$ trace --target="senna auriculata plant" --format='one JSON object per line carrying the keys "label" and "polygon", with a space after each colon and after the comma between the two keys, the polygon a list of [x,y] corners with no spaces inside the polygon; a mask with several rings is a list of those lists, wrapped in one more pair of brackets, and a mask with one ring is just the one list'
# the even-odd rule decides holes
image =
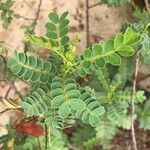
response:
{"label": "senna auriculata plant", "polygon": [[[128,110],[131,99],[131,89],[125,86],[127,80],[131,78],[134,71],[133,63],[134,57],[138,47],[141,43],[143,35],[148,33],[144,29],[140,32],[135,31],[134,27],[128,26],[121,32],[117,33],[114,37],[93,44],[89,47],[84,49],[80,55],[76,55],[76,50],[79,38],[77,34],[71,41],[68,35],[69,28],[68,30],[69,21],[67,18],[69,12],[65,12],[60,16],[55,12],[50,12],[48,21],[45,26],[46,30],[46,35],[41,37],[30,34],[26,35],[26,40],[34,45],[49,50],[49,57],[46,61],[33,55],[28,55],[22,52],[14,51],[14,56],[9,58],[8,63],[8,68],[16,77],[29,83],[32,87],[32,92],[20,100],[20,106],[24,111],[26,117],[38,117],[38,120],[41,124],[49,127],[51,134],[57,136],[63,129],[71,126],[76,122],[80,121],[84,123],[84,125],[88,124],[96,130],[96,134],[95,138],[98,139],[109,140],[117,131],[118,126],[128,129],[130,128],[130,117]],[[143,102],[145,98],[143,91],[137,91],[136,96],[136,103]],[[85,84],[79,81],[83,78],[89,78],[89,82]],[[90,84],[96,80],[96,85]]]}

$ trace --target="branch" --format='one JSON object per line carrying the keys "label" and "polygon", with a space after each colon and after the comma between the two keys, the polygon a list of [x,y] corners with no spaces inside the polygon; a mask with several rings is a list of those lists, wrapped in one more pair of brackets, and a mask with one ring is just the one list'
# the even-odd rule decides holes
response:
{"label": "branch", "polygon": [[23,16],[19,14],[18,14],[20,18],[24,19],[25,20],[34,20],[34,18],[30,18]]}
{"label": "branch", "polygon": [[34,21],[34,26],[32,31],[34,32],[35,28],[37,24],[38,19],[40,14],[40,10],[42,2],[42,0],[39,0],[38,8],[36,14]]}
{"label": "branch", "polygon": [[11,88],[12,89],[13,89],[18,96],[20,98],[24,97],[22,95],[18,90],[14,83],[16,81],[11,82],[8,80],[7,79],[7,84],[8,82]]}
{"label": "branch", "polygon": [[6,93],[4,97],[6,99],[8,96],[12,88],[13,87],[9,87],[9,88]]}
{"label": "branch", "polygon": [[4,113],[13,109],[10,108],[8,108],[0,112],[0,116],[4,114]]}
{"label": "branch", "polygon": [[148,0],[144,0],[145,6],[150,16],[150,10]]}
{"label": "branch", "polygon": [[131,104],[131,116],[132,114],[131,119],[131,132],[133,145],[133,149],[136,150],[137,150],[137,144],[135,135],[134,120],[135,107],[134,102],[135,104],[136,92],[136,85],[138,72],[139,66],[139,50],[136,55],[136,58],[135,71],[133,83],[132,93]]}
{"label": "branch", "polygon": [[148,74],[140,78],[137,82],[141,82],[141,81],[145,80],[150,77],[150,74]]}
{"label": "branch", "polygon": [[[13,82],[10,81],[5,77],[6,78],[1,80],[0,78],[0,82],[7,82],[10,86],[5,95],[4,98],[7,98],[9,94],[9,93],[11,90],[12,88],[18,96],[20,98],[24,97],[22,95],[18,90],[14,83],[15,83],[15,79]],[[3,60],[5,64],[5,74],[6,74],[6,70],[7,68],[6,67],[7,63],[5,59],[5,56],[4,58],[1,54],[0,57],[2,57]],[[5,76],[6,76],[7,75],[5,75]]]}
{"label": "branch", "polygon": [[[5,82],[9,83],[10,86],[5,95],[4,98],[7,98],[11,90],[12,88],[21,99],[22,97],[22,96],[20,92],[19,92],[14,84],[15,81],[14,80],[12,84],[9,80],[5,79],[1,79],[3,80],[0,80],[1,83],[2,81]],[[5,56],[4,58],[1,54],[0,57],[2,58],[5,65],[5,77],[6,75],[6,70],[7,68],[6,67],[7,63],[5,59]]]}
{"label": "branch", "polygon": [[2,58],[5,65],[5,70],[4,68],[5,71],[4,71],[6,75],[6,69],[7,64],[6,60],[4,56],[0,55],[1,59]]}
{"label": "branch", "polygon": [[[32,24],[30,25],[34,25],[33,26],[31,30],[32,34],[33,32],[34,34],[37,23],[41,10],[40,10],[42,2],[42,0],[39,0],[39,2],[36,14],[34,19],[33,20]],[[25,41],[24,46],[24,53],[26,53],[27,52],[26,43]]]}
{"label": "branch", "polygon": [[74,150],[81,150],[73,146],[69,143],[67,145],[69,149]]}
{"label": "branch", "polygon": [[92,5],[88,7],[90,9],[95,7],[101,4],[102,4],[102,2],[98,2],[98,3]]}

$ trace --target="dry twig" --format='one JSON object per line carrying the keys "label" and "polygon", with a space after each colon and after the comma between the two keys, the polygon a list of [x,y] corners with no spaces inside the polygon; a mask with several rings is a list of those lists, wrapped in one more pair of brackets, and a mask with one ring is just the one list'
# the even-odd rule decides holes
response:
{"label": "dry twig", "polygon": [[7,80],[7,84],[8,82],[10,86],[15,92],[19,98],[22,98],[23,96],[18,90],[14,83],[15,81],[12,82]]}
{"label": "dry twig", "polygon": [[133,83],[132,93],[131,104],[131,116],[132,114],[131,119],[131,132],[133,145],[133,149],[136,150],[137,150],[137,145],[135,133],[134,122],[135,117],[134,119],[135,108],[135,104],[134,106],[136,95],[136,88],[137,78],[139,66],[139,52],[141,51],[138,51],[136,55],[136,58],[135,71]]}
{"label": "dry twig", "polygon": [[[22,98],[22,95],[18,90],[14,83],[16,82],[14,81],[12,82],[7,79],[6,76],[6,75],[5,76],[5,78],[1,80],[0,81],[1,82],[5,82],[9,84],[10,86],[8,90],[7,90],[5,95],[4,98],[7,98],[9,94],[9,93],[11,90],[12,88],[18,96],[20,98]],[[6,68],[7,64],[5,57],[3,57],[1,54],[0,57],[2,57],[3,59],[4,64],[5,62],[5,73],[3,73],[6,74],[6,69],[8,68]]]}
{"label": "dry twig", "polygon": [[86,47],[88,47],[90,42],[89,35],[89,0],[86,0]]}
{"label": "dry twig", "polygon": [[93,8],[100,5],[101,4],[103,3],[101,2],[99,2],[97,3],[90,6],[89,5],[89,9]]}
{"label": "dry twig", "polygon": [[10,86],[7,91],[4,97],[6,99],[8,96],[12,88],[11,86]]}
{"label": "dry twig", "polygon": [[73,146],[69,143],[67,145],[70,150],[81,150]]}
{"label": "dry twig", "polygon": [[150,9],[149,5],[148,0],[144,0],[145,6],[150,16]]}
{"label": "dry twig", "polygon": [[32,20],[30,21],[34,20],[34,18],[30,18],[23,16],[19,14],[19,17],[25,20],[30,20],[28,21]]}
{"label": "dry twig", "polygon": [[139,79],[138,80],[137,82],[139,83],[140,82],[144,80],[145,80],[150,77],[150,74],[148,74],[144,76]]}
{"label": "dry twig", "polygon": [[38,8],[36,14],[34,21],[33,33],[35,29],[35,28],[37,24],[38,19],[40,14],[40,9],[42,4],[42,0],[39,0]]}

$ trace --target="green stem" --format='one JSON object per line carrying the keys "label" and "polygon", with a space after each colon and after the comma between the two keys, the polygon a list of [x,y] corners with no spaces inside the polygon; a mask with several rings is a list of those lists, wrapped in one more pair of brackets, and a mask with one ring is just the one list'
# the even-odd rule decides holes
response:
{"label": "green stem", "polygon": [[65,72],[69,72],[69,70],[76,66],[79,66],[74,70],[70,73],[70,74],[74,72],[81,67],[81,64],[85,61],[90,61],[91,62],[97,59],[99,59],[110,55],[118,51],[120,49],[117,49],[115,50],[104,54],[94,57],[84,60],[80,61],[82,60],[80,60],[77,62],[73,64],[72,68],[70,68]]}
{"label": "green stem", "polygon": [[58,50],[53,50],[53,52],[54,52],[62,58],[64,62],[64,64],[68,62],[68,61],[65,57],[64,55],[59,52],[59,48]]}
{"label": "green stem", "polygon": [[46,123],[45,126],[45,150],[48,150],[48,131]]}
{"label": "green stem", "polygon": [[48,127],[48,140],[49,146],[49,150],[51,150],[52,147],[51,142],[51,132],[50,134],[51,130],[50,132],[50,127]]}
{"label": "green stem", "polygon": [[39,137],[37,137],[38,149],[41,150],[42,150]]}
{"label": "green stem", "polygon": [[143,32],[144,34],[150,26],[150,23],[148,23]]}

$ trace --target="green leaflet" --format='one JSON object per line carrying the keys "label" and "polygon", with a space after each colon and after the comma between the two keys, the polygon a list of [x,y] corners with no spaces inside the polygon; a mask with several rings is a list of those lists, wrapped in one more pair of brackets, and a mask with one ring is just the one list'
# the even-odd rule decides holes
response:
{"label": "green leaflet", "polygon": [[62,103],[59,108],[58,113],[61,118],[67,118],[71,112],[71,109],[69,103],[66,101]]}
{"label": "green leaflet", "polygon": [[46,112],[48,111],[48,105],[49,105],[51,100],[50,95],[50,90],[47,86],[47,88],[45,87],[44,89],[40,88],[39,88],[30,95],[24,98],[22,102],[21,101],[21,106],[22,106],[27,116],[37,116],[42,115]]}
{"label": "green leaflet", "polygon": [[68,12],[65,12],[59,17],[57,13],[55,12],[51,12],[49,15],[49,20],[46,24],[45,26],[47,30],[46,36],[51,40],[58,46],[66,46],[68,44],[69,40],[68,34],[67,36],[69,30],[68,29],[69,20],[65,18],[68,16]]}
{"label": "green leaflet", "polygon": [[97,115],[91,114],[89,117],[89,123],[93,126],[95,126],[99,124],[100,122],[99,117]]}
{"label": "green leaflet", "polygon": [[114,41],[114,48],[117,49],[121,47],[123,43],[123,38],[124,38],[122,33],[119,33],[115,36]]}
{"label": "green leaflet", "polygon": [[100,103],[91,98],[91,97],[90,93],[86,92],[84,92],[81,96],[81,98],[85,104],[86,105],[85,109],[81,110],[76,110],[75,114],[77,118],[81,119],[84,123],[86,123],[90,124],[90,125],[95,127],[96,126],[100,123],[100,116],[102,116],[105,112],[105,111],[104,107],[100,105]]}
{"label": "green leaflet", "polygon": [[118,52],[121,56],[128,57],[132,56],[135,52],[135,50],[130,46],[128,45],[123,46],[121,47],[119,52]]}
{"label": "green leaflet", "polygon": [[112,54],[112,55],[107,57],[108,60],[110,64],[115,65],[113,66],[117,66],[120,65],[122,60],[120,56],[116,53]]}
{"label": "green leaflet", "polygon": [[76,99],[71,99],[69,103],[71,107],[75,110],[82,110],[85,106],[84,102],[80,100],[81,101],[76,101]]}
{"label": "green leaflet", "polygon": [[144,64],[148,65],[149,63],[150,65],[150,37],[146,34],[144,34],[143,38],[141,40],[141,47],[142,45],[141,53],[143,57]]}
{"label": "green leaflet", "polygon": [[14,53],[14,57],[10,58],[9,58],[8,62],[8,66],[13,73],[14,74],[18,76],[18,77],[31,82],[33,83],[39,81],[43,83],[47,83],[51,74],[51,63],[48,61],[44,61],[41,59],[34,56],[27,56],[27,55],[23,53],[18,53],[16,50]]}
{"label": "green leaflet", "polygon": [[134,32],[132,29],[133,28],[128,27],[126,30],[125,35],[124,33],[123,44],[127,45],[125,44],[129,44],[128,45],[134,44],[138,42],[140,38],[140,35],[139,34]]}
{"label": "green leaflet", "polygon": [[93,44],[91,48],[86,48],[83,52],[80,57],[80,62],[75,64],[75,66],[78,68],[74,70],[77,71],[75,74],[83,77],[87,75],[87,74],[91,74],[92,72],[97,70],[99,69],[103,69],[107,63],[110,63],[111,65],[118,66],[121,64],[122,60],[121,56],[122,57],[128,57],[132,56],[135,52],[135,51],[133,48],[134,45],[140,40],[140,36],[139,34],[134,32],[130,27],[128,27],[124,34],[120,33],[117,34],[113,39],[109,39],[106,41],[102,42],[98,44]]}
{"label": "green leaflet", "polygon": [[77,86],[75,80],[73,78],[69,77],[66,79],[64,79],[60,77],[56,77],[52,80],[51,89],[52,89],[51,94],[52,99],[51,103],[52,107],[57,108],[58,108],[58,112],[59,116],[63,118],[67,118],[71,112],[71,109],[78,110],[83,110],[85,106],[84,102],[80,99],[81,94],[80,93],[77,89]]}
{"label": "green leaflet", "polygon": [[59,22],[59,17],[56,12],[52,12],[49,14],[49,18],[51,21],[52,22],[56,24]]}
{"label": "green leaflet", "polygon": [[55,46],[55,43],[54,43],[48,39],[43,37],[39,37],[35,35],[29,34],[27,35],[26,36],[26,40],[37,46],[48,49],[52,49],[53,46]]}

